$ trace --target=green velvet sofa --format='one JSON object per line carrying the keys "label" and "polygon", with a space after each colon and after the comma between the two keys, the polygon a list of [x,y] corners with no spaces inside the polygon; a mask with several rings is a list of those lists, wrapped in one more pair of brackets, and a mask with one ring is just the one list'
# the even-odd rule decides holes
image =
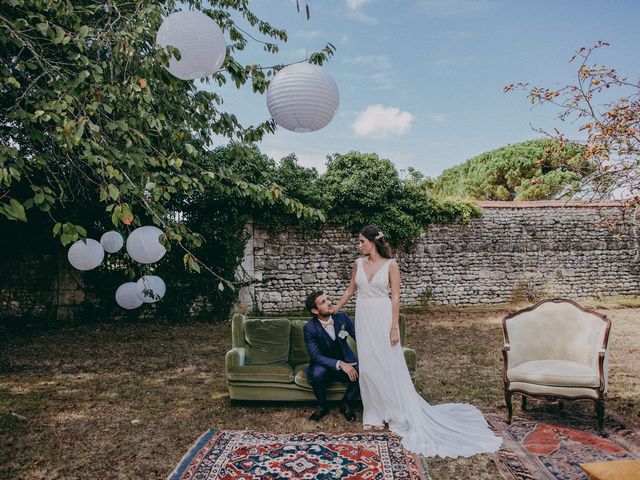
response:
{"label": "green velvet sofa", "polygon": [[[304,343],[303,328],[308,319],[295,317],[281,318],[248,318],[243,315],[237,314],[232,317],[232,349],[227,352],[225,359],[225,368],[231,400],[298,401],[315,400],[312,388],[307,381],[305,370],[310,360]],[[401,313],[399,322],[400,328],[400,339],[406,361],[412,378],[414,378],[416,369],[416,351],[405,347],[406,331],[406,318]],[[347,384],[336,382],[328,387],[328,400],[340,400],[344,393]],[[354,341],[349,337],[350,345],[357,356],[357,347]]]}

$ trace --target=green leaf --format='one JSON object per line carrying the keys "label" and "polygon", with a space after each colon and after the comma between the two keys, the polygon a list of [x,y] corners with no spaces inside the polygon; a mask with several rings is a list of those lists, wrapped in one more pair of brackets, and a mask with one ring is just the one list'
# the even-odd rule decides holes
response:
{"label": "green leaf", "polygon": [[44,36],[46,36],[49,30],[49,25],[46,23],[38,23],[36,26],[37,30]]}
{"label": "green leaf", "polygon": [[188,264],[190,269],[195,271],[199,273],[201,272],[200,266],[196,260],[191,256],[189,256]]}
{"label": "green leaf", "polygon": [[11,198],[9,206],[6,207],[9,214],[16,219],[21,221],[26,222],[26,217],[25,210],[22,204],[18,201]]}
{"label": "green leaf", "polygon": [[120,196],[120,192],[118,188],[114,185],[109,183],[108,187],[109,195],[112,199],[117,201],[118,200]]}

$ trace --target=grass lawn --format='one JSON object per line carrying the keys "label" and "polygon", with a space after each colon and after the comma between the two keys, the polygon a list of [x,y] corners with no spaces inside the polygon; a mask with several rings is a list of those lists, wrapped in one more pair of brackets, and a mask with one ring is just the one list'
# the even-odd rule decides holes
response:
{"label": "grass lawn", "polygon": [[[230,404],[224,373],[224,355],[231,343],[229,323],[174,325],[141,323],[93,325],[19,334],[0,330],[0,478],[129,479],[166,478],[195,439],[208,428],[271,430],[281,432],[322,430],[327,431],[360,431],[360,424],[349,424],[335,411],[319,425],[307,420],[315,405],[307,403]],[[429,403],[470,402],[486,412],[505,412],[501,379],[501,319],[505,311],[462,311],[417,312],[408,315],[408,345],[418,351],[417,388]],[[640,418],[640,308],[600,308],[613,320],[610,386],[607,408],[616,412],[638,429]],[[463,459],[428,459],[433,479],[473,478],[480,479],[499,478],[497,470],[487,455]]]}

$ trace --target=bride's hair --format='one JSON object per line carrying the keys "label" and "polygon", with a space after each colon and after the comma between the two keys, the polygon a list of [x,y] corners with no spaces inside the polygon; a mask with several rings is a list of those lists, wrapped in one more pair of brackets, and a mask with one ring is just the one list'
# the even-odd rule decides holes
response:
{"label": "bride's hair", "polygon": [[360,232],[360,234],[369,240],[374,242],[378,253],[381,257],[389,259],[392,258],[392,252],[391,248],[389,244],[385,239],[384,234],[380,228],[374,225],[366,225]]}

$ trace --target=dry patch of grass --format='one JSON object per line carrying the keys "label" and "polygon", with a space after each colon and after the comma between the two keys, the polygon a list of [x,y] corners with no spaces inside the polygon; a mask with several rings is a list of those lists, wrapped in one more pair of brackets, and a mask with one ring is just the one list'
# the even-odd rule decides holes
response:
{"label": "dry patch of grass", "polygon": [[[231,344],[229,323],[178,325],[138,324],[85,326],[20,336],[10,333],[0,344],[0,478],[81,478],[140,479],[165,478],[196,438],[209,427],[287,432],[298,431],[360,431],[360,425],[348,423],[335,411],[319,425],[306,420],[315,407],[308,403],[229,403],[224,372],[224,354]],[[470,402],[487,412],[505,412],[501,380],[501,320],[505,311],[440,311],[408,315],[408,344],[418,351],[417,388],[429,403]],[[640,424],[640,331],[638,327],[639,309],[614,309],[606,312],[613,319],[611,376],[608,406],[633,424]],[[467,478],[500,478],[488,455],[468,459],[428,459],[434,479]]]}

